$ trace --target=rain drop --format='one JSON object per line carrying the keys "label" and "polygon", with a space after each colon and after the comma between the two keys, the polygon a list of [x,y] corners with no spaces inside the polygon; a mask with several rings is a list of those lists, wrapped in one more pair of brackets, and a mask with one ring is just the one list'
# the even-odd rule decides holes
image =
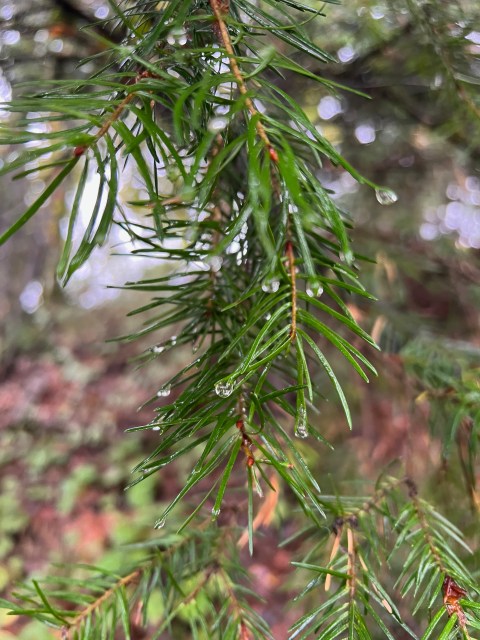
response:
{"label": "rain drop", "polygon": [[255,484],[255,490],[259,498],[263,498],[264,496],[263,490],[258,482],[258,481]]}
{"label": "rain drop", "polygon": [[187,40],[185,32],[183,28],[174,28],[169,32],[167,36],[167,43],[173,46],[177,44],[183,46],[186,44]]}
{"label": "rain drop", "polygon": [[174,346],[176,345],[177,341],[177,336],[175,335],[169,339],[169,345],[173,347]]}
{"label": "rain drop", "polygon": [[159,390],[156,395],[158,396],[156,397],[166,397],[170,395],[171,391],[171,385],[166,385],[160,389]]}
{"label": "rain drop", "polygon": [[307,423],[307,417],[305,407],[300,407],[298,410],[295,423],[295,428],[294,432],[297,437],[301,438],[305,438],[308,436]]}
{"label": "rain drop", "polygon": [[222,267],[223,261],[222,257],[218,256],[210,256],[205,259],[205,261],[209,266],[211,271],[215,273],[219,271],[220,271],[221,267]]}
{"label": "rain drop", "polygon": [[152,426],[152,431],[160,431],[161,429],[161,427],[159,426],[154,426],[153,428]]}
{"label": "rain drop", "polygon": [[228,124],[228,120],[224,117],[218,116],[219,117],[214,117],[210,119],[207,125],[207,128],[210,133],[215,134],[220,132],[224,130]]}
{"label": "rain drop", "polygon": [[201,342],[201,336],[197,336],[193,342],[192,345],[192,353],[195,354],[199,350]]}
{"label": "rain drop", "polygon": [[321,296],[324,290],[322,285],[317,279],[311,279],[307,282],[306,293],[309,297],[317,297]]}
{"label": "rain drop", "polygon": [[154,526],[157,529],[163,528],[165,526],[166,522],[166,517],[160,518],[162,519],[157,520]]}
{"label": "rain drop", "polygon": [[262,290],[267,293],[273,293],[277,292],[280,286],[280,283],[278,279],[266,279],[262,285]]}
{"label": "rain drop", "polygon": [[215,392],[218,396],[223,397],[228,397],[232,394],[233,390],[233,384],[227,381],[220,381],[215,384]]}
{"label": "rain drop", "polygon": [[166,350],[164,349],[166,348],[164,344],[158,344],[160,345],[156,345],[150,348],[150,351],[153,353],[159,354]]}
{"label": "rain drop", "polygon": [[212,510],[212,515],[215,519],[216,518],[219,516],[221,510],[218,508],[213,507]]}
{"label": "rain drop", "polygon": [[398,199],[398,195],[393,191],[389,189],[376,189],[375,192],[377,201],[382,205],[389,205],[395,203]]}
{"label": "rain drop", "polygon": [[353,252],[349,249],[347,251],[343,252],[341,252],[339,256],[341,260],[349,265],[351,265],[352,264],[354,260],[354,256]]}

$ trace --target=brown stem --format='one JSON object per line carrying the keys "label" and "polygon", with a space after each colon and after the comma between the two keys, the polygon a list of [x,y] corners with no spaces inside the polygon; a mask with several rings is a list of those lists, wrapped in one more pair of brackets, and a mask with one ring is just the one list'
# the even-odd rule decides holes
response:
{"label": "brown stem", "polygon": [[228,576],[222,568],[217,574],[223,578],[223,585],[226,590],[231,612],[237,617],[239,625],[239,640],[251,640],[252,636],[248,629],[244,619],[244,610],[237,598],[235,593],[232,587]]}
{"label": "brown stem", "polygon": [[[135,91],[130,91],[115,109],[113,112],[106,120],[94,137],[90,144],[78,146],[75,148],[73,153],[74,157],[78,157],[84,154],[91,145],[98,142],[108,131],[113,124],[115,122],[119,119],[125,109],[135,96]],[[143,78],[152,77],[152,73],[148,71],[143,71],[137,75],[133,81],[135,85]]]}
{"label": "brown stem", "polygon": [[[211,7],[216,19],[218,35],[228,55],[231,70],[234,77],[240,93],[245,97],[245,104],[252,117],[259,117],[259,113],[248,95],[248,89],[237,62],[231,39],[224,18],[228,10],[228,2],[223,2],[220,0],[209,0]],[[274,163],[278,162],[278,156],[273,146],[270,141],[263,125],[257,118],[256,125],[257,134],[264,143],[268,150],[271,158]]]}
{"label": "brown stem", "polygon": [[441,559],[437,548],[434,542],[430,529],[430,527],[426,519],[424,511],[418,497],[418,491],[415,483],[412,479],[407,477],[404,481],[408,489],[408,494],[414,507],[418,520],[421,529],[425,540],[439,571],[444,574],[448,573]]}
{"label": "brown stem", "polygon": [[98,598],[77,615],[73,621],[69,625],[69,629],[71,629],[79,626],[83,620],[87,618],[115,593],[119,588],[127,586],[136,581],[141,575],[143,571],[142,569],[137,569],[123,578],[122,578],[106,591]]}
{"label": "brown stem", "polygon": [[[98,598],[84,609],[78,613],[74,619],[66,626],[62,628],[62,640],[68,640],[69,634],[69,630],[78,627],[79,624],[95,611],[116,592],[119,588],[129,586],[139,579],[146,570],[153,565],[150,561],[145,567],[139,568],[120,579],[114,584]],[[162,557],[169,556],[177,550],[189,542],[192,538],[186,537],[163,552]],[[202,526],[208,526],[208,521],[205,522]]]}
{"label": "brown stem", "polygon": [[243,415],[236,421],[236,426],[239,431],[241,435],[242,441],[241,447],[246,457],[246,462],[248,467],[252,467],[255,463],[255,459],[252,450],[253,446],[253,442],[248,434],[246,433],[244,420]]}

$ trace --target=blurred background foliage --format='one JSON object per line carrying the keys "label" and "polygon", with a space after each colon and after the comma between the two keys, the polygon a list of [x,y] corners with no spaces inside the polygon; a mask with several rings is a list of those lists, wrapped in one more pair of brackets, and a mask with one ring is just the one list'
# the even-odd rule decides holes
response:
{"label": "blurred background foliage", "polygon": [[[400,458],[428,496],[464,531],[471,546],[478,549],[478,430],[480,414],[479,356],[480,142],[480,5],[475,1],[454,2],[405,0],[392,2],[353,2],[325,5],[328,18],[305,25],[312,39],[338,59],[338,64],[306,63],[310,70],[368,95],[323,90],[316,84],[288,76],[275,81],[298,97],[311,121],[364,176],[397,192],[399,202],[383,208],[370,190],[360,185],[341,167],[325,164],[321,178],[341,207],[351,213],[355,252],[376,258],[362,266],[363,281],[379,302],[349,309],[384,349],[375,357],[380,376],[368,386],[354,380],[342,362],[334,362],[352,407],[354,430],[348,433],[335,403],[321,406],[322,433],[336,446],[332,454],[309,452],[313,469],[332,480],[327,490],[358,495],[366,494],[382,469],[393,469]],[[74,559],[113,568],[122,557],[117,545],[146,538],[162,506],[177,493],[182,470],[171,467],[124,494],[131,467],[155,446],[155,433],[144,431],[125,436],[124,429],[151,419],[150,405],[135,413],[182,361],[182,349],[138,370],[129,360],[150,344],[126,345],[104,341],[136,327],[125,313],[142,303],[142,295],[110,288],[154,271],[156,278],[171,267],[121,255],[128,237],[120,227],[115,228],[109,246],[95,250],[93,258],[74,275],[66,290],[59,288],[54,276],[74,192],[67,181],[13,241],[0,250],[0,348],[2,353],[0,399],[0,588],[7,591],[17,579],[44,574],[51,563]],[[0,98],[7,101],[24,81],[85,77],[95,71],[95,58],[79,68],[78,59],[94,55],[104,45],[81,28],[111,15],[109,3],[96,0],[0,0]],[[265,553],[250,562],[257,590],[271,603],[263,612],[280,639],[295,616],[295,604],[287,614],[283,608],[290,595],[280,589],[294,552],[288,547],[273,554],[266,550],[293,532],[288,495],[284,495],[261,545]],[[46,185],[34,174],[17,181],[2,177],[0,211],[4,230]],[[0,639],[54,637],[35,623],[1,617]],[[139,199],[133,176],[121,189],[124,202]],[[120,41],[123,33],[94,25],[99,36]],[[19,151],[3,147],[0,165]]]}

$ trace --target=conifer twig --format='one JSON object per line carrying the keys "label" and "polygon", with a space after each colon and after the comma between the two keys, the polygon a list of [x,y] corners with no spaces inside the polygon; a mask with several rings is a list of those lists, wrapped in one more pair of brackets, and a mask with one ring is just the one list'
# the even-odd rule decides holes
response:
{"label": "conifer twig", "polygon": [[80,612],[68,626],[67,631],[67,639],[69,630],[76,628],[95,611],[101,607],[118,589],[129,585],[138,580],[145,569],[138,568],[126,576],[120,579],[93,602]]}
{"label": "conifer twig", "polygon": [[[75,148],[73,153],[74,157],[78,157],[84,154],[91,145],[98,142],[108,132],[111,127],[120,117],[125,109],[135,96],[135,91],[133,90],[125,96],[125,97],[106,120],[94,137],[92,141],[85,145],[80,145]],[[142,72],[137,74],[133,81],[133,84],[137,84],[141,79],[152,76],[151,72],[147,71]]]}
{"label": "conifer twig", "polygon": [[[260,114],[254,105],[252,100],[248,95],[248,89],[237,62],[231,39],[224,18],[225,13],[228,8],[228,2],[223,2],[220,0],[209,0],[213,12],[216,18],[218,33],[228,56],[231,70],[239,90],[245,99],[245,104],[252,117],[259,118]],[[271,158],[274,162],[278,162],[278,156],[269,138],[261,121],[258,118],[255,124],[257,134],[264,143],[268,150]]]}
{"label": "conifer twig", "polygon": [[404,481],[408,489],[408,495],[411,500],[416,513],[418,521],[426,543],[434,560],[437,567],[441,573],[446,574],[448,573],[442,561],[438,550],[435,544],[426,518],[418,497],[418,490],[414,481],[410,478],[406,478]]}

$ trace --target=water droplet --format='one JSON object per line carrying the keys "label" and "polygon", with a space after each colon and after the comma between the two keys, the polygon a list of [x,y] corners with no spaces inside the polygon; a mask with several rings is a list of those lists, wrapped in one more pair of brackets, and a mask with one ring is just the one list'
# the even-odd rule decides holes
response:
{"label": "water droplet", "polygon": [[159,529],[164,527],[166,523],[166,517],[164,517],[160,519],[155,523],[154,528]]}
{"label": "water droplet", "polygon": [[169,342],[169,345],[173,347],[174,346],[176,345],[177,341],[177,336],[175,335],[171,337],[168,342]]}
{"label": "water droplet", "polygon": [[300,407],[298,410],[295,423],[295,428],[294,432],[297,437],[304,438],[308,437],[307,418],[306,411],[304,407]]}
{"label": "water droplet", "polygon": [[205,260],[205,261],[209,266],[211,271],[216,273],[216,272],[220,271],[221,268],[223,263],[223,258],[219,256],[208,256]]}
{"label": "water droplet", "polygon": [[228,119],[222,116],[218,116],[210,119],[207,125],[207,128],[209,132],[214,134],[223,131],[226,127],[228,123]]}
{"label": "water droplet", "polygon": [[264,496],[263,490],[262,489],[260,485],[257,480],[257,482],[255,482],[255,490],[259,498],[263,498]]}
{"label": "water droplet", "polygon": [[160,431],[161,429],[161,427],[159,426],[154,426],[153,428],[152,426],[152,431]]}
{"label": "water droplet", "polygon": [[158,396],[156,397],[166,397],[170,395],[171,391],[171,385],[166,385],[160,389],[159,390],[156,395]]}
{"label": "water droplet", "polygon": [[169,32],[167,36],[167,43],[173,46],[176,44],[183,46],[186,44],[187,40],[185,30],[182,28],[174,28]]}
{"label": "water droplet", "polygon": [[232,393],[234,388],[232,383],[228,381],[220,381],[215,384],[215,392],[218,396],[223,397],[229,397]]}
{"label": "water droplet", "polygon": [[262,290],[267,293],[273,293],[277,292],[280,286],[280,283],[278,279],[268,279],[263,282],[262,286]]}
{"label": "water droplet", "polygon": [[382,205],[389,205],[394,203],[398,201],[398,196],[393,190],[387,189],[376,189],[375,192],[377,201]]}
{"label": "water droplet", "polygon": [[266,321],[270,320],[271,316],[271,313],[267,313],[264,317],[264,318]]}
{"label": "water droplet", "polygon": [[150,348],[150,351],[153,353],[159,354],[166,350],[164,349],[166,348],[164,344],[158,344],[160,345],[156,345]]}
{"label": "water droplet", "polygon": [[354,260],[354,256],[353,252],[349,249],[348,250],[344,252],[340,252],[339,256],[341,260],[349,265],[351,265],[352,264]]}
{"label": "water droplet", "polygon": [[317,297],[321,296],[324,290],[321,282],[315,279],[311,279],[307,281],[306,294],[310,297]]}
{"label": "water droplet", "polygon": [[221,508],[216,509],[214,506],[212,509],[212,515],[215,519],[216,518],[219,516],[221,510],[219,509]]}

